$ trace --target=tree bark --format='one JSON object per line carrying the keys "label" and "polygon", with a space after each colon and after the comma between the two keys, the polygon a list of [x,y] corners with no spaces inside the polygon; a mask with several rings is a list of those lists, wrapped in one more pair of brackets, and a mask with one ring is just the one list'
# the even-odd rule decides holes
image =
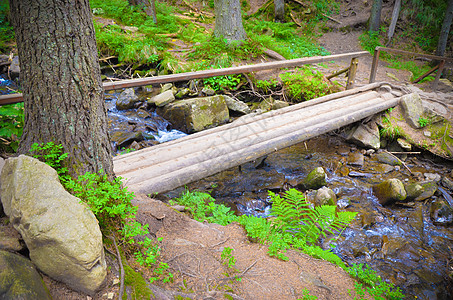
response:
{"label": "tree bark", "polygon": [[372,6],[370,19],[369,26],[369,31],[374,32],[375,32],[379,31],[381,14],[382,6],[382,0],[373,0],[373,4]]}
{"label": "tree bark", "polygon": [[396,0],[394,6],[393,12],[392,14],[392,18],[388,33],[388,43],[389,45],[393,37],[397,22],[398,19],[401,6],[401,0]]}
{"label": "tree bark", "polygon": [[449,0],[448,4],[447,9],[443,23],[436,51],[436,55],[440,56],[444,56],[446,49],[449,33],[453,18],[453,0]]}
{"label": "tree bark", "polygon": [[138,5],[142,5],[146,14],[153,17],[153,21],[156,25],[157,23],[157,19],[155,5],[155,0],[128,0],[129,4],[132,5],[136,6]]}
{"label": "tree bark", "polygon": [[242,41],[246,39],[246,34],[242,23],[241,8],[239,0],[214,0],[215,14],[215,26],[214,33],[216,37],[222,38],[226,39],[228,43],[235,41]]}
{"label": "tree bark", "polygon": [[284,23],[285,21],[285,13],[284,4],[284,0],[274,0],[274,7],[275,17],[275,21],[278,22]]}
{"label": "tree bark", "polygon": [[24,97],[25,119],[24,131],[18,153],[28,153],[32,144],[51,142],[63,145],[65,152],[69,153],[66,164],[73,178],[88,171],[95,172],[102,170],[109,175],[113,175],[112,149],[109,141],[106,112],[91,11],[88,0],[71,1],[67,0],[10,0],[11,15],[16,34],[16,38],[21,67],[20,80]]}

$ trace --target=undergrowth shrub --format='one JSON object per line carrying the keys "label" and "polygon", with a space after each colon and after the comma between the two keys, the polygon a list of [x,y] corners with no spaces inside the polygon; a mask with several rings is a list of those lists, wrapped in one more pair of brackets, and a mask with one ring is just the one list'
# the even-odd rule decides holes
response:
{"label": "undergrowth shrub", "polygon": [[13,44],[12,43],[14,40],[15,34],[13,26],[11,24],[9,14],[9,2],[7,1],[0,1],[0,53],[7,53],[7,51],[9,51]]}
{"label": "undergrowth shrub", "polygon": [[294,102],[301,102],[309,100],[323,96],[331,93],[332,91],[329,85],[322,74],[313,68],[308,66],[301,67],[303,68],[298,68],[293,72],[289,72],[280,74],[280,77],[283,83],[284,88],[287,90],[289,95]]}
{"label": "undergrowth shrub", "polygon": [[32,155],[46,163],[55,169],[60,176],[60,180],[64,187],[73,195],[79,198],[81,202],[86,203],[98,220],[101,230],[105,236],[109,236],[113,232],[118,232],[123,244],[130,248],[134,254],[136,259],[139,264],[152,269],[154,275],[148,279],[152,282],[160,278],[165,282],[172,280],[173,275],[167,271],[168,265],[160,261],[160,249],[158,245],[158,241],[148,238],[149,233],[148,224],[143,225],[135,220],[137,207],[132,205],[132,201],[134,194],[130,192],[123,186],[121,177],[111,179],[102,170],[98,173],[94,173],[88,172],[74,179],[67,175],[67,170],[63,165],[63,161],[69,155],[63,152],[63,146],[51,142],[41,145],[33,143],[31,151]]}
{"label": "undergrowth shrub", "polygon": [[24,125],[24,103],[18,103],[16,104],[12,104],[0,106],[0,145],[1,149],[7,152],[16,152],[19,144],[20,137],[21,137]]}
{"label": "undergrowth shrub", "polygon": [[186,190],[180,197],[170,201],[171,204],[175,204],[177,203],[189,207],[192,217],[196,220],[201,222],[206,221],[222,225],[226,225],[237,220],[237,216],[230,210],[230,208],[222,204],[216,204],[214,198],[208,194],[196,191],[192,192]]}

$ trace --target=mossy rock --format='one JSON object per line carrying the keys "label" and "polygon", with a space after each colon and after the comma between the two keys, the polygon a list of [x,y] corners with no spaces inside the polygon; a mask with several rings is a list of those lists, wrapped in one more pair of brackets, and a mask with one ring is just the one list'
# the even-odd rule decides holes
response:
{"label": "mossy rock", "polygon": [[373,191],[378,199],[379,203],[382,205],[386,205],[396,201],[402,201],[406,199],[407,195],[406,191],[403,184],[399,179],[393,178],[394,179],[389,179],[382,182],[374,186],[373,187]]}

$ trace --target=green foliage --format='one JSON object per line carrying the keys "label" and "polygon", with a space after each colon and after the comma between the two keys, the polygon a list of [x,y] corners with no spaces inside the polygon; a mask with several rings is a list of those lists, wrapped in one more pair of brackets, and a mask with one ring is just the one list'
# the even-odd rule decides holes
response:
{"label": "green foliage", "polygon": [[394,140],[403,135],[402,130],[399,126],[395,125],[393,125],[388,116],[383,116],[383,120],[382,124],[383,126],[379,131],[381,137],[384,138],[391,140]]}
{"label": "green foliage", "polygon": [[237,218],[231,210],[230,212],[230,208],[222,204],[216,204],[214,199],[208,194],[196,191],[193,192],[187,191],[173,201],[172,199],[170,203],[183,205],[190,208],[191,213],[194,219],[201,222],[206,221],[222,225],[226,225],[237,220]]}
{"label": "green foliage", "polygon": [[[148,288],[147,283],[139,272],[137,272],[131,267],[127,263],[123,263],[124,270],[125,274],[125,278],[124,285],[130,287],[130,296],[134,299],[138,299],[143,300],[152,298],[152,291]],[[127,299],[128,293],[124,293],[123,299]]]}
{"label": "green foliage", "polygon": [[356,278],[367,286],[364,288],[362,284],[356,283],[355,287],[357,295],[363,296],[365,290],[377,300],[385,300],[383,299],[396,300],[403,299],[404,297],[399,287],[395,287],[394,284],[383,281],[381,277],[377,275],[377,273],[368,266],[361,264],[353,264],[352,266],[345,269],[352,277]]}
{"label": "green foliage", "polygon": [[305,201],[303,193],[293,189],[283,194],[283,198],[271,192],[269,194],[273,202],[272,213],[276,218],[270,221],[254,217],[246,217],[242,216],[239,221],[244,227],[250,237],[256,239],[260,242],[269,244],[269,255],[285,260],[287,259],[284,254],[287,249],[292,248],[299,249],[304,252],[315,257],[325,259],[334,263],[340,266],[345,266],[340,258],[333,253],[322,249],[316,245],[320,238],[326,238],[328,234],[336,235],[335,233],[343,230],[355,217],[357,213],[345,211],[341,212],[336,212],[336,207],[326,205],[313,208]]}
{"label": "green foliage", "polygon": [[[430,70],[430,66],[428,64],[424,65],[420,65],[413,61],[403,61],[396,59],[391,59],[389,60],[390,62],[389,67],[392,68],[396,69],[407,70],[411,72],[412,74],[411,79],[412,81],[418,78]],[[418,82],[421,83],[434,80],[434,76],[429,76]]]}
{"label": "green foliage", "polygon": [[222,264],[228,266],[228,268],[234,268],[236,262],[236,258],[231,254],[233,249],[229,247],[225,247],[222,252],[221,254],[221,258]]}
{"label": "green foliage", "polygon": [[310,295],[309,289],[308,291],[305,287],[302,291],[303,297],[298,299],[299,300],[316,300],[319,298],[313,295]]}
{"label": "green foliage", "polygon": [[293,72],[289,72],[280,74],[280,77],[282,81],[284,86],[288,91],[290,97],[296,102],[300,102],[320,97],[332,93],[328,83],[324,79],[323,74],[311,67],[305,66],[297,69]]}
{"label": "green foliage", "polygon": [[10,50],[12,42],[14,41],[15,35],[13,26],[10,24],[9,13],[9,2],[7,1],[0,1],[0,53],[5,53]]}
{"label": "green foliage", "polygon": [[[276,51],[288,59],[321,55],[326,55],[330,54],[326,50],[319,46],[311,35],[303,34],[298,34],[296,28],[295,24],[290,22],[286,23],[278,23],[271,21],[267,21],[260,18],[252,18],[244,20],[244,27],[249,37],[254,43],[258,44],[262,47]],[[304,32],[310,32],[309,30]]]}
{"label": "green foliage", "polygon": [[379,32],[375,32],[365,31],[359,36],[359,40],[363,49],[369,52],[373,55],[376,47],[384,45],[381,43],[381,39],[379,35]]}
{"label": "green foliage", "polygon": [[204,84],[210,86],[213,90],[217,91],[229,89],[230,90],[236,88],[241,81],[242,76],[243,75],[240,74],[236,75],[228,75],[211,77],[203,79]]}
{"label": "green foliage", "polygon": [[0,144],[2,149],[9,152],[16,152],[19,144],[19,140],[22,134],[23,129],[24,125],[24,107],[23,103],[18,103],[16,104],[12,104],[0,106]]}
{"label": "green foliage", "polygon": [[[63,167],[65,158],[69,155],[63,152],[63,146],[49,142],[43,145],[33,144],[30,151],[34,157],[43,161],[55,169],[59,175],[61,183],[70,193],[78,198],[83,202],[87,204],[96,217],[103,232],[108,233],[115,229],[120,233],[124,243],[132,247],[136,247],[135,256],[138,263],[153,269],[154,276],[149,279],[154,281],[161,277],[164,282],[172,281],[173,274],[167,272],[168,265],[159,261],[160,249],[157,243],[145,236],[149,234],[148,224],[143,225],[135,220],[137,209],[131,202],[135,195],[123,187],[121,176],[111,180],[102,170],[98,173],[94,173],[88,172],[74,180],[67,173],[67,168]],[[144,239],[138,239],[139,236],[144,236]]]}
{"label": "green foliage", "polygon": [[277,80],[278,79],[272,78],[268,80],[258,80],[256,83],[256,87],[261,90],[267,93],[276,88],[277,88],[278,84],[279,84]]}
{"label": "green foliage", "polygon": [[430,119],[422,117],[420,117],[418,121],[419,125],[422,127],[424,127],[430,124],[431,123]]}
{"label": "green foliage", "polygon": [[36,143],[32,144],[31,149],[31,153],[33,157],[38,159],[44,162],[56,170],[62,184],[65,185],[69,181],[70,177],[68,174],[68,169],[62,165],[64,161],[67,157],[69,153],[64,153],[63,147],[61,144],[57,145],[53,142],[49,142],[45,144],[40,144]]}

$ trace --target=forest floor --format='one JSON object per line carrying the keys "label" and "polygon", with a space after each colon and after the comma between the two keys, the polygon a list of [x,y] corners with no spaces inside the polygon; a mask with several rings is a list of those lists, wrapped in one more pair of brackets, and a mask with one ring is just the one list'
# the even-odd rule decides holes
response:
{"label": "forest floor", "polygon": [[[355,294],[349,295],[350,290],[354,291],[354,281],[346,272],[332,264],[295,251],[288,251],[288,262],[269,257],[266,246],[249,241],[243,229],[237,223],[226,226],[196,222],[187,216],[172,209],[160,201],[153,200],[143,195],[136,195],[136,201],[139,205],[138,220],[150,225],[150,232],[164,239],[161,243],[163,261],[168,263],[171,271],[175,276],[174,281],[159,288],[153,287],[156,299],[174,299],[176,295],[201,299],[260,299],[303,299],[305,289],[320,299],[353,299]],[[45,281],[54,299],[70,300],[101,299],[117,299],[119,287],[119,267],[113,256],[106,254],[109,268],[107,281],[102,290],[92,297],[72,291],[64,285],[44,276]],[[357,30],[334,30],[323,34],[319,39],[319,43],[332,54],[361,51],[358,38],[362,32],[359,27]],[[377,81],[386,81],[398,84],[407,84],[411,75],[408,71],[387,68],[385,62],[380,62],[377,75]],[[343,7],[334,18],[344,23],[359,24],[368,12],[357,7]],[[361,85],[368,83],[372,56],[360,58],[356,84]],[[332,73],[349,65],[350,61],[345,60],[321,64],[316,67],[325,74]],[[221,253],[226,246],[233,249],[232,254],[237,261],[234,268],[229,268],[221,263]],[[453,87],[445,81],[440,83],[439,89],[445,92],[452,92]],[[252,0],[250,11],[258,8],[266,1],[260,0]],[[132,267],[146,276],[149,271],[130,261]],[[239,282],[233,278],[238,275],[243,279]],[[328,22],[333,28],[339,24]],[[421,86],[429,89],[429,83]],[[131,294],[127,299],[136,299]],[[355,4],[362,1],[350,1]],[[126,293],[130,294],[130,289],[126,289]]]}

